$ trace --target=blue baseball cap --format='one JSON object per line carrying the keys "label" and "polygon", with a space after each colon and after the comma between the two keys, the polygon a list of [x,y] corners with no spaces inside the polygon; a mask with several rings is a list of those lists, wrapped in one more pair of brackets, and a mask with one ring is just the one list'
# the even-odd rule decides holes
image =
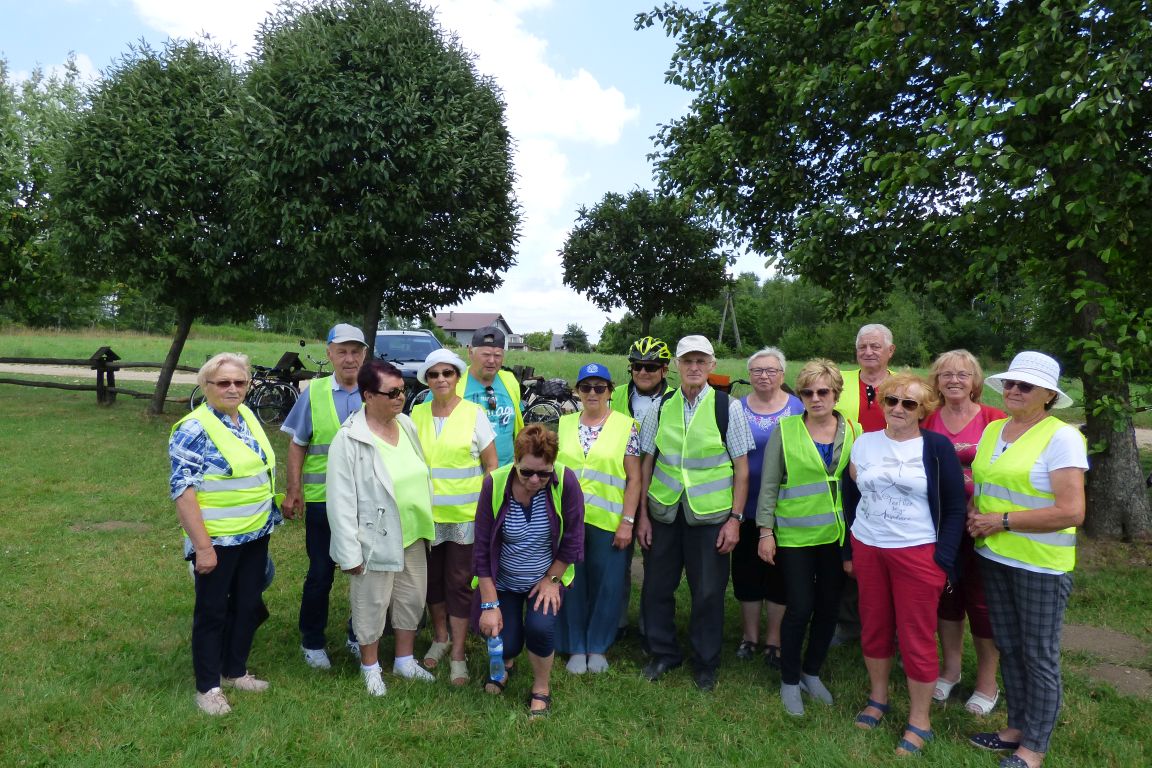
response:
{"label": "blue baseball cap", "polygon": [[579,371],[576,383],[578,384],[589,378],[599,378],[604,380],[611,384],[612,380],[611,374],[607,367],[594,362],[584,365]]}

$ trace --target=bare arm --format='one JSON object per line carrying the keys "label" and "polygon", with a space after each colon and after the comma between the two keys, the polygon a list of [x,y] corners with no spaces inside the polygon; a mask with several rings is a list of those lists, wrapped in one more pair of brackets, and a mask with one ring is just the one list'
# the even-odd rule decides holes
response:
{"label": "bare arm", "polygon": [[281,508],[286,518],[294,520],[304,507],[304,503],[302,495],[302,482],[303,466],[307,452],[307,447],[299,445],[290,440],[287,459],[286,484],[285,498]]}
{"label": "bare arm", "polygon": [[[624,494],[624,507],[623,516],[635,518],[638,513],[638,508],[640,501],[642,478],[641,458],[637,456],[625,456],[623,460],[626,478],[626,484]],[[632,540],[634,526],[622,519],[614,536],[613,546],[619,550],[629,546]]]}
{"label": "bare arm", "polygon": [[181,525],[189,537],[195,553],[195,569],[197,573],[204,574],[210,573],[216,567],[217,561],[216,553],[211,542],[211,538],[207,532],[194,488],[188,486],[180,496],[175,499],[178,515]]}
{"label": "bare arm", "polygon": [[[1049,476],[1055,498],[1052,506],[1036,509],[1014,511],[1007,514],[1012,531],[1031,533],[1048,533],[1082,525],[1085,513],[1084,471],[1076,466],[1049,471]],[[1003,531],[1003,514],[982,514],[970,507],[969,518],[969,532],[975,537],[984,537]]]}
{"label": "bare arm", "polygon": [[647,504],[647,494],[654,468],[655,454],[643,454],[641,460],[641,478],[636,530],[636,539],[643,549],[648,549],[651,544],[651,522],[649,518]]}

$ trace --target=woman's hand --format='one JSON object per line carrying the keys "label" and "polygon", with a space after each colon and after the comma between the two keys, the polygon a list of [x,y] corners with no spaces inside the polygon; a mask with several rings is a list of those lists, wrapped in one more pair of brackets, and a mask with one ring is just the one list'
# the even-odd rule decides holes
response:
{"label": "woman's hand", "polygon": [[622,550],[629,547],[633,538],[633,524],[627,522],[622,520],[616,529],[612,544],[615,549]]}
{"label": "woman's hand", "polygon": [[195,572],[201,575],[206,575],[212,572],[216,567],[218,563],[217,554],[213,546],[208,546],[207,548],[195,550]]}
{"label": "woman's hand", "polygon": [[1003,524],[1002,515],[992,514],[982,514],[973,508],[969,510],[967,522],[967,528],[970,535],[974,538],[983,538],[1004,530]]}
{"label": "woman's hand", "polygon": [[774,535],[766,535],[761,532],[758,547],[758,554],[761,560],[769,564],[774,565],[774,561],[776,550],[776,543]]}
{"label": "woman's hand", "polygon": [[553,582],[547,574],[533,587],[528,596],[537,598],[533,605],[533,610],[541,611],[545,615],[549,615],[549,608],[552,609],[553,614],[557,614],[561,605],[559,583]]}
{"label": "woman's hand", "polygon": [[498,635],[502,632],[502,612],[497,608],[482,610],[479,621],[479,629],[482,636],[487,637],[492,637]]}
{"label": "woman's hand", "polygon": [[855,578],[854,568],[852,560],[843,561],[843,569],[845,573],[848,577]]}

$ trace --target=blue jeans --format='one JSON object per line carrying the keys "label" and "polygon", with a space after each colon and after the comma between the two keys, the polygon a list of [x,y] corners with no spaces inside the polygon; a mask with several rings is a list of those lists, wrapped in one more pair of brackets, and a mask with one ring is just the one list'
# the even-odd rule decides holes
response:
{"label": "blue jeans", "polygon": [[[304,648],[312,650],[324,649],[326,644],[325,635],[329,612],[329,601],[336,565],[330,556],[331,533],[326,512],[326,502],[306,502],[305,514],[306,549],[309,560],[309,566],[303,587],[298,625],[301,633],[301,643]],[[350,619],[347,630],[348,639],[355,642]]]}
{"label": "blue jeans", "polygon": [[514,592],[498,590],[503,625],[502,634],[505,660],[515,658],[526,645],[530,653],[543,658],[551,656],[554,651],[554,638],[558,617],[556,613],[546,615],[532,607],[536,599],[525,592]]}
{"label": "blue jeans", "polygon": [[574,579],[565,597],[561,612],[556,647],[562,652],[573,654],[605,654],[615,640],[626,586],[624,577],[628,556],[628,549],[616,549],[612,545],[615,534],[591,525],[585,525],[585,542],[584,561],[576,565]]}

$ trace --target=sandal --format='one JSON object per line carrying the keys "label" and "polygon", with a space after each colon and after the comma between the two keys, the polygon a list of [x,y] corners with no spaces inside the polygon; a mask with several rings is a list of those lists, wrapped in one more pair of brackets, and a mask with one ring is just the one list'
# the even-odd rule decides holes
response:
{"label": "sandal", "polygon": [[986,716],[990,714],[997,705],[999,698],[999,689],[991,699],[979,691],[975,691],[967,701],[965,705],[965,710],[973,714],[981,716]]}
{"label": "sandal", "polygon": [[460,660],[450,659],[450,681],[452,685],[459,686],[463,686],[467,684],[469,679],[468,669],[466,660]]}
{"label": "sandal", "polygon": [[957,677],[955,681],[949,681],[943,677],[938,677],[935,686],[932,697],[934,701],[942,703],[948,700],[955,686],[961,681],[962,675]]}
{"label": "sandal", "polygon": [[435,669],[440,661],[451,646],[449,641],[433,641],[428,650],[424,655],[423,664],[428,669]]}
{"label": "sandal", "polygon": [[[867,730],[874,729],[879,723],[881,718],[876,717],[868,714],[862,709],[857,715],[854,722],[856,727]],[[881,717],[889,711],[889,705],[886,703],[880,703],[870,698],[868,698],[865,710],[870,707],[876,709],[881,713]]]}
{"label": "sandal", "polygon": [[[493,680],[490,676],[486,676],[485,680],[482,683],[482,687],[485,692],[491,695],[499,695],[503,693],[506,687],[508,679],[506,674],[502,680]],[[497,689],[498,690],[489,690],[489,685]]]}
{"label": "sandal", "polygon": [[906,723],[905,728],[905,733],[910,733],[920,738],[922,742],[919,746],[910,741],[905,737],[902,737],[897,746],[896,753],[899,756],[908,756],[921,754],[923,747],[934,738],[934,732],[930,729],[922,729],[912,725],[911,723]]}
{"label": "sandal", "polygon": [[766,645],[764,649],[764,659],[767,666],[772,669],[777,670],[781,669],[780,650],[779,646],[773,645]]}
{"label": "sandal", "polygon": [[[529,719],[534,719],[548,717],[551,712],[552,697],[548,694],[532,692],[529,697],[528,701],[529,711],[528,713]],[[533,701],[538,701],[543,703],[545,707],[538,709],[532,709],[531,705]]]}
{"label": "sandal", "polygon": [[759,648],[758,643],[750,640],[742,640],[739,645],[736,651],[737,658],[744,660],[752,659],[757,653]]}

